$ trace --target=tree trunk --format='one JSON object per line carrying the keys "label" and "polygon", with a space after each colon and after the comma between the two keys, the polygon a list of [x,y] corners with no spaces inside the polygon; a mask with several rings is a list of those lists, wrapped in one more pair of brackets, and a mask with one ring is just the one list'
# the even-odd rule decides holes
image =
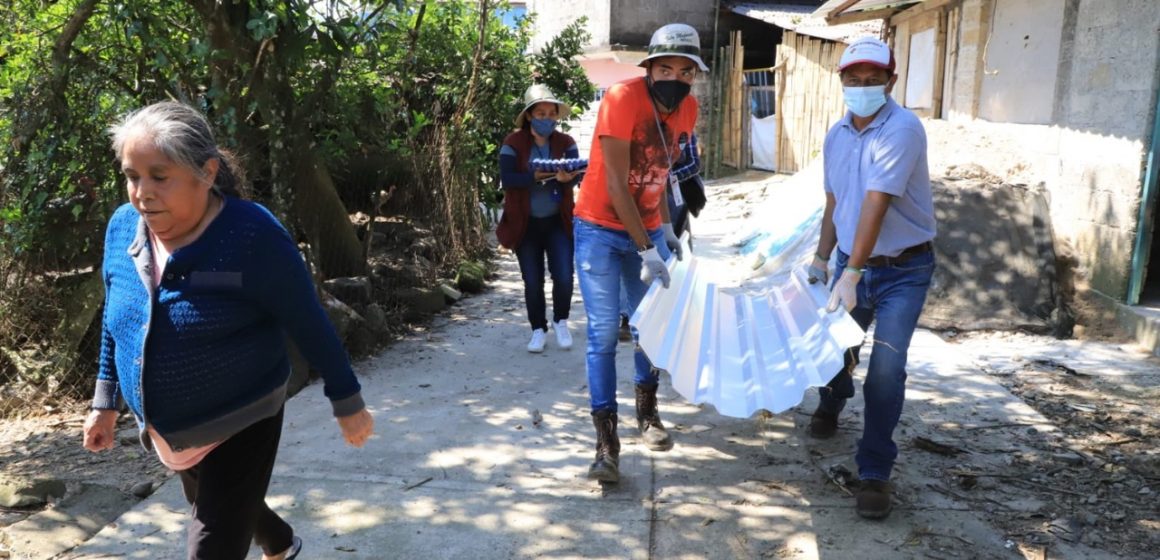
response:
{"label": "tree trunk", "polygon": [[315,249],[319,267],[326,278],[364,275],[366,270],[366,262],[362,253],[362,248],[348,214],[336,191],[333,180],[325,163],[316,151],[306,146],[295,148],[297,165],[291,180],[293,212],[304,234]]}
{"label": "tree trunk", "polygon": [[[325,162],[314,147],[309,131],[308,118],[313,106],[333,82],[334,76],[328,73],[314,83],[315,90],[300,103],[287,78],[294,73],[282,51],[290,47],[286,44],[298,39],[292,29],[282,29],[272,43],[254,41],[245,27],[250,15],[246,5],[221,4],[215,0],[197,0],[191,2],[203,18],[213,46],[231,54],[215,63],[214,81],[230,94],[225,103],[232,105],[240,116],[245,105],[241,92],[226,88],[226,84],[249,84],[249,98],[257,100],[262,122],[261,133],[255,123],[247,123],[247,130],[239,135],[249,153],[262,155],[261,161],[266,164],[272,184],[273,209],[289,222],[285,225],[292,230],[298,227],[314,249],[323,276],[329,278],[365,274],[366,264],[359,241]],[[255,61],[249,74],[241,75],[234,61]]]}

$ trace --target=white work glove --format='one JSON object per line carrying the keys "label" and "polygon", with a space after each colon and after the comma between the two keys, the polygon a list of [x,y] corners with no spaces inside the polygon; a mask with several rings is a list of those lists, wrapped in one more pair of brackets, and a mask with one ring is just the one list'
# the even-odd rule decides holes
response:
{"label": "white work glove", "polygon": [[810,284],[820,283],[824,285],[828,283],[829,276],[828,269],[828,261],[820,259],[816,254],[807,270],[807,279]]}
{"label": "white work glove", "polygon": [[676,256],[678,261],[683,260],[683,249],[679,238],[676,234],[671,223],[662,223],[662,229],[666,244],[672,254]]}
{"label": "white work glove", "polygon": [[832,290],[830,298],[826,308],[827,312],[835,312],[841,304],[849,313],[856,305],[857,292],[856,288],[862,276],[862,271],[847,266],[838,280]]}
{"label": "white work glove", "polygon": [[642,259],[641,280],[647,285],[652,283],[654,279],[659,279],[666,290],[670,284],[670,274],[664,261],[661,257],[656,247],[652,247],[638,253]]}

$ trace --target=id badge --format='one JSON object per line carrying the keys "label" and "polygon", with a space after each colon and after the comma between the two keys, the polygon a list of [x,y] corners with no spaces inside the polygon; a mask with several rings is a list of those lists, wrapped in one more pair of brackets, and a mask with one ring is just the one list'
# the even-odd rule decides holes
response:
{"label": "id badge", "polygon": [[679,182],[674,174],[670,173],[669,176],[669,182],[675,205],[679,207],[684,206],[685,204],[680,188]]}

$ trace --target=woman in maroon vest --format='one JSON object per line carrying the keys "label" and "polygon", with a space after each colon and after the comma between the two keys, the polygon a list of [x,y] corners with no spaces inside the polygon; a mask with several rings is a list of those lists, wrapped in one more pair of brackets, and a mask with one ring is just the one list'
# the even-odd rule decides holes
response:
{"label": "woman in maroon vest", "polygon": [[572,338],[567,324],[574,289],[572,228],[573,190],[580,171],[534,171],[528,163],[536,159],[578,158],[578,149],[572,137],[556,130],[559,119],[569,117],[571,107],[557,99],[546,86],[535,84],[524,93],[524,107],[515,120],[517,129],[505,139],[500,152],[501,181],[504,192],[503,214],[497,229],[498,241],[517,255],[525,287],[525,298],[532,336],[527,348],[529,352],[542,352],[546,344],[548,324],[544,289],[545,259],[553,284],[553,326],[558,346],[564,350],[572,348]]}

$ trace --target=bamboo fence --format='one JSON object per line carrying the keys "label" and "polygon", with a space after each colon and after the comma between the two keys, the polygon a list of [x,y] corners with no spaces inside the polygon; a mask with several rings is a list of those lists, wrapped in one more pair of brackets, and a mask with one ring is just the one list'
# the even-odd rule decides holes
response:
{"label": "bamboo fence", "polygon": [[820,156],[825,136],[829,129],[844,113],[845,109],[840,81],[836,72],[840,57],[845,45],[839,42],[817,39],[786,30],[778,50],[777,93],[777,171],[784,173],[793,173],[803,168],[814,158]]}

